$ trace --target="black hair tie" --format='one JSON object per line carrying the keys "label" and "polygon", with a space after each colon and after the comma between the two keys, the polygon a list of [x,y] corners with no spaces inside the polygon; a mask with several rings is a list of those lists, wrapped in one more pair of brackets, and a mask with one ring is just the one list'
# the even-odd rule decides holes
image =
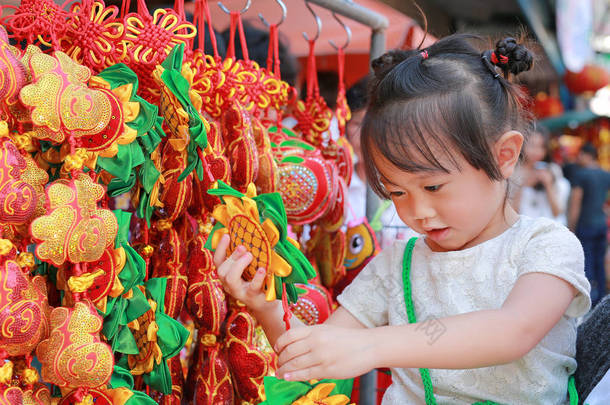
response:
{"label": "black hair tie", "polygon": [[483,63],[489,70],[496,79],[500,77],[500,74],[499,74],[491,60],[493,58],[497,60],[496,55],[495,57],[495,52],[491,50],[486,50],[488,51],[484,51],[481,55],[481,58]]}

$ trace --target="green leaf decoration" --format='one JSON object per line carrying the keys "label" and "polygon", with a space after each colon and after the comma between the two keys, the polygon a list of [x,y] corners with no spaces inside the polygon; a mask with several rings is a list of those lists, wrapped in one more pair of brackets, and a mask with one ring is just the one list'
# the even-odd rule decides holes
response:
{"label": "green leaf decoration", "polygon": [[161,78],[167,88],[177,99],[189,117],[189,131],[190,139],[187,149],[187,165],[185,169],[178,178],[178,182],[183,181],[191,172],[195,171],[199,179],[203,180],[203,167],[198,153],[198,149],[204,150],[208,145],[207,134],[203,119],[192,103],[189,96],[190,84],[187,79],[183,77],[181,72],[184,52],[184,43],[175,46],[161,65],[164,69],[161,75]]}

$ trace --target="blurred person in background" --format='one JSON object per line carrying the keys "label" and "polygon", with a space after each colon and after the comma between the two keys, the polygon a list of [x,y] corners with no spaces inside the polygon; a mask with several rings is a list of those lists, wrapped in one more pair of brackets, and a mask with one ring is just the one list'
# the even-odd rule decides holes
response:
{"label": "blurred person in background", "polygon": [[549,136],[545,128],[539,127],[531,135],[524,147],[523,154],[523,162],[517,173],[517,181],[519,185],[513,197],[514,206],[519,213],[533,218],[544,217],[555,219],[567,227],[567,217],[566,212],[570,191],[570,183],[564,178],[561,168],[556,164],[549,161]]}
{"label": "blurred person in background", "polygon": [[607,245],[607,219],[604,208],[610,186],[610,172],[601,169],[597,162],[597,151],[594,145],[587,143],[581,149],[578,156],[579,169],[574,173],[568,218],[569,222],[569,227],[577,236],[582,244],[585,256],[585,273],[591,284],[591,298],[593,306],[606,295],[606,279],[604,261]]}

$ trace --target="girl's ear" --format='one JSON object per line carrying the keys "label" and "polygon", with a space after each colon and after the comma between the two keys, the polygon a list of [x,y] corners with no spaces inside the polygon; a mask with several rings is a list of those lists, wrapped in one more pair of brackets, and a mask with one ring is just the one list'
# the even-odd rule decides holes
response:
{"label": "girl's ear", "polygon": [[524,139],[523,135],[517,131],[512,130],[502,134],[493,147],[498,166],[503,177],[507,179],[512,175],[519,160],[521,149],[523,145]]}

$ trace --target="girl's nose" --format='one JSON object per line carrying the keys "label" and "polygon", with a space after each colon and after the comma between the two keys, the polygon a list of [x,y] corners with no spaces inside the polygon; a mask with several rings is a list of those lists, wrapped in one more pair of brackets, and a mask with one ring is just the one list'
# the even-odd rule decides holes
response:
{"label": "girl's nose", "polygon": [[433,207],[423,199],[413,199],[411,209],[414,219],[419,220],[424,220],[432,218],[435,216],[435,211]]}

